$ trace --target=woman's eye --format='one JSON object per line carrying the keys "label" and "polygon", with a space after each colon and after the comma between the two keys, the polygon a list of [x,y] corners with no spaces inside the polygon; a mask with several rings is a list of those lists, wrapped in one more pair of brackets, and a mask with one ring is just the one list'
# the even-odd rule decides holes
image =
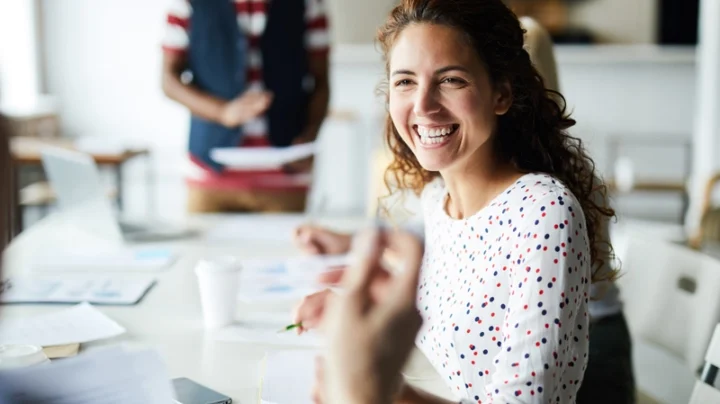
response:
{"label": "woman's eye", "polygon": [[449,78],[445,78],[442,82],[454,85],[461,85],[465,83],[463,80],[457,78],[451,77],[447,77]]}
{"label": "woman's eye", "polygon": [[407,79],[405,79],[397,81],[395,85],[398,86],[405,86],[411,84],[411,81]]}

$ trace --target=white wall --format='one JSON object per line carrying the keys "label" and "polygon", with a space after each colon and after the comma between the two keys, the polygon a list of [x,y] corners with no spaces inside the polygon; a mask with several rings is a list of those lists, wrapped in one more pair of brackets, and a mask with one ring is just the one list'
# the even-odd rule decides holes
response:
{"label": "white wall", "polygon": [[90,0],[58,1],[44,0],[44,49],[47,55],[45,68],[48,91],[61,97],[62,101],[61,109],[66,133],[70,135],[94,135],[135,139],[175,146],[184,145],[187,124],[185,110],[166,100],[160,89],[161,41],[165,16],[165,1],[125,0],[121,2],[101,2]]}
{"label": "white wall", "polygon": [[39,90],[38,52],[37,41],[36,12],[36,2],[32,0],[0,0],[0,102],[6,108],[16,110],[34,104]]}
{"label": "white wall", "polygon": [[372,41],[375,37],[377,27],[381,25],[385,20],[390,10],[396,5],[397,1],[393,0],[365,0],[361,1],[353,0],[326,0],[332,17],[331,25],[334,43],[353,44],[364,44]]}

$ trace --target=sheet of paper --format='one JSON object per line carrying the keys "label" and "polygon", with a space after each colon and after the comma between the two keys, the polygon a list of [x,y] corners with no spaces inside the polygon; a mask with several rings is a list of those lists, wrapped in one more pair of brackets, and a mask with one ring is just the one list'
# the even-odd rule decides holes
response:
{"label": "sheet of paper", "polygon": [[14,278],[8,280],[9,287],[0,294],[0,303],[75,303],[86,302],[104,305],[129,305],[136,304],[148,291],[155,283],[155,279],[116,279],[112,277],[100,277],[96,275],[80,276],[60,275],[44,276],[33,276]]}
{"label": "sheet of paper", "polygon": [[211,151],[210,155],[213,160],[230,168],[237,169],[253,170],[274,169],[279,168],[283,165],[288,163],[312,156],[316,151],[316,146],[314,142],[286,147],[281,147],[225,148],[216,148]]}
{"label": "sheet of paper", "polygon": [[259,302],[295,300],[328,287],[317,282],[318,275],[348,263],[348,255],[332,255],[330,256],[314,256],[296,257],[285,259],[274,259],[252,260],[242,262],[243,268],[241,276],[239,300],[250,303]]}
{"label": "sheet of paper", "polygon": [[31,266],[33,271],[53,271],[57,272],[80,271],[132,270],[141,270],[146,271],[167,268],[177,259],[177,255],[167,248],[124,248],[111,250],[83,249],[74,250],[64,249],[60,251],[47,251],[39,253],[33,257]]}
{"label": "sheet of paper", "polygon": [[174,395],[171,383],[164,365],[159,355],[153,351],[143,351],[127,352],[116,348],[89,353],[55,362],[50,365],[25,368],[0,372],[0,379],[3,384],[3,393],[9,402],[23,402],[65,404],[85,404],[172,403]]}
{"label": "sheet of paper", "polygon": [[298,350],[294,351],[281,351],[268,354],[265,363],[265,369],[261,389],[261,403],[266,404],[312,404],[311,394],[315,376],[315,358],[319,352],[310,350]]}
{"label": "sheet of paper", "polygon": [[237,241],[250,240],[254,242],[279,242],[291,244],[294,232],[297,227],[308,221],[305,217],[294,215],[265,215],[261,216],[242,216],[225,220],[221,223],[209,229],[205,233],[205,239],[208,241],[218,242],[223,241]]}
{"label": "sheet of paper", "polygon": [[85,302],[70,308],[27,318],[12,318],[0,321],[0,344],[30,344],[44,346],[50,346],[77,343],[83,343],[117,336],[126,332],[124,328],[95,308]]}
{"label": "sheet of paper", "polygon": [[291,323],[291,317],[290,313],[264,312],[254,312],[249,314],[233,325],[222,328],[214,333],[214,338],[219,341],[254,343],[273,346],[284,347],[321,347],[323,344],[323,339],[317,334],[313,332],[309,332],[299,335],[294,331],[278,332]]}
{"label": "sheet of paper", "polygon": [[318,255],[316,256],[300,256],[281,259],[275,258],[263,259],[241,260],[243,278],[286,277],[294,277],[308,279],[313,279],[319,274],[349,264],[350,260],[349,255]]}

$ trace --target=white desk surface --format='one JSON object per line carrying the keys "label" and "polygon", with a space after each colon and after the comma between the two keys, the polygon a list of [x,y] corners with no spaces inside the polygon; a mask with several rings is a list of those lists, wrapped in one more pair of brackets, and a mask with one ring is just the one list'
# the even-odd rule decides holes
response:
{"label": "white desk surface", "polygon": [[[170,269],[152,273],[159,281],[138,305],[125,307],[97,306],[101,311],[125,327],[129,332],[114,339],[83,345],[84,350],[115,344],[123,344],[133,347],[150,347],[158,350],[164,359],[170,377],[187,377],[232,397],[235,403],[245,404],[258,403],[262,361],[266,352],[271,348],[261,345],[236,342],[217,342],[208,337],[203,328],[195,275],[192,270],[197,259],[204,256],[231,255],[248,259],[301,254],[289,243],[242,239],[211,243],[199,237],[194,239],[151,244],[173,248],[181,253],[180,258]],[[25,231],[9,248],[6,255],[5,276],[24,272],[27,267],[26,260],[49,244],[57,246],[85,244],[91,246],[99,241],[72,230],[59,215],[49,218]],[[405,372],[409,382],[437,394],[448,396],[445,385],[424,357],[416,350]],[[0,307],[3,318],[28,316],[55,311],[65,307],[57,305],[5,305]],[[245,217],[256,223],[257,217],[250,215],[204,215],[191,218],[189,222],[206,230],[218,224],[233,221],[241,225]],[[367,222],[361,218],[321,219],[321,223],[343,230],[357,229]],[[276,304],[272,307],[246,306],[239,309],[286,312],[290,320],[290,305]],[[122,276],[148,276],[148,273],[122,273]],[[287,215],[288,220],[297,220],[298,216]]]}

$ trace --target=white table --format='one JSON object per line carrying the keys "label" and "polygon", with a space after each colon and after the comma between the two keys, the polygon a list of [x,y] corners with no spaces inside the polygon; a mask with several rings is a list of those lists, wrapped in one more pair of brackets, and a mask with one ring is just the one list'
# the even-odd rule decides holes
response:
{"label": "white table", "polygon": [[[246,259],[295,255],[300,254],[289,241],[285,243],[246,239],[209,242],[201,237],[195,239],[155,244],[172,248],[182,253],[180,259],[170,269],[152,274],[158,279],[157,284],[138,305],[126,307],[98,306],[101,311],[125,327],[129,332],[115,339],[84,345],[83,349],[116,344],[153,348],[161,353],[171,377],[187,377],[232,397],[236,403],[246,404],[258,402],[262,360],[269,349],[278,349],[260,345],[235,342],[216,342],[203,329],[195,275],[192,270],[197,259],[204,256],[231,255]],[[75,231],[61,216],[50,217],[23,233],[15,241],[6,254],[6,275],[22,273],[27,270],[27,258],[42,251],[43,245],[65,246],[92,245],[99,241]],[[445,385],[417,349],[405,373],[410,383],[418,385],[434,393],[448,396]],[[191,218],[189,222],[205,230],[232,220],[241,226],[245,219],[256,225],[257,216],[219,215],[204,215]],[[58,305],[6,305],[1,307],[3,318],[28,316],[60,310]],[[339,229],[350,230],[360,228],[366,221],[360,218],[323,219],[323,223]],[[242,307],[241,310],[283,311],[289,314],[290,304],[271,306]],[[123,277],[146,277],[147,273],[121,273]],[[288,221],[293,222],[301,217],[288,215]]]}

